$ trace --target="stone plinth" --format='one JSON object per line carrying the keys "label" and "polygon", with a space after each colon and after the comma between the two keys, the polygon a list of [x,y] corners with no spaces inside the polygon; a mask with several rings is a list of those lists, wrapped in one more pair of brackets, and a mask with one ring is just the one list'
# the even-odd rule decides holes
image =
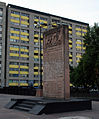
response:
{"label": "stone plinth", "polygon": [[69,45],[68,40],[69,42],[68,33],[68,26],[60,26],[58,27],[50,30],[44,33],[44,37],[43,52],[43,64],[44,62],[43,68],[44,72],[43,81],[43,96],[49,98],[67,99],[70,97],[70,89],[69,72]]}

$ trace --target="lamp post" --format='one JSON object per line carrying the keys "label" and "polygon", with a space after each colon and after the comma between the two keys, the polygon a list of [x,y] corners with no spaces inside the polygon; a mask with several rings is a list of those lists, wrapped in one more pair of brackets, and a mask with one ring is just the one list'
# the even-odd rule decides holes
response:
{"label": "lamp post", "polygon": [[41,24],[40,26],[40,55],[39,53],[40,57],[40,84],[39,88],[42,89],[43,88],[42,83],[42,66],[41,53],[42,49],[41,40]]}
{"label": "lamp post", "polygon": [[39,28],[40,36],[39,41],[40,45],[38,46],[40,46],[39,51],[39,61],[40,59],[39,65],[40,63],[39,68],[39,73],[40,71],[39,75],[40,81],[39,89],[42,89],[43,88],[42,83],[42,66],[41,53],[42,49],[41,40],[41,35],[42,29],[41,25],[42,25],[44,24],[39,22],[37,25],[37,28]]}

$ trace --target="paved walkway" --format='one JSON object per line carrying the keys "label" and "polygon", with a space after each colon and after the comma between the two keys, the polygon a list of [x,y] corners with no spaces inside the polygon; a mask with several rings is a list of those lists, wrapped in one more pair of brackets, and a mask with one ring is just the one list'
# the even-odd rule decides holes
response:
{"label": "paved walkway", "polygon": [[93,101],[95,102],[92,102],[92,106],[93,108],[92,110],[80,111],[73,112],[69,112],[54,114],[44,115],[46,114],[40,115],[35,115],[29,114],[26,112],[19,111],[12,109],[5,109],[4,106],[9,102],[11,98],[32,98],[32,96],[20,96],[14,95],[0,94],[0,119],[58,119],[64,117],[76,116],[80,116],[89,117],[93,119],[99,119],[99,101],[97,102]]}

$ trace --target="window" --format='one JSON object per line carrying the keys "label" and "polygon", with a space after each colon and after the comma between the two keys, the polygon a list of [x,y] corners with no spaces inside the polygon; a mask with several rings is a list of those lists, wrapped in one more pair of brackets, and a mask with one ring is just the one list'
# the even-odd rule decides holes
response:
{"label": "window", "polygon": [[29,55],[29,52],[21,52],[21,54]]}
{"label": "window", "polygon": [[25,16],[29,17],[29,14],[23,13],[21,13],[21,16]]}
{"label": "window", "polygon": [[47,25],[47,18],[41,17],[40,18],[40,22],[42,29],[43,30],[44,30],[48,28]]}
{"label": "window", "polygon": [[9,77],[19,77],[19,74],[9,74]]}
{"label": "window", "polygon": [[37,46],[39,45],[39,42],[34,42],[34,45]]}
{"label": "window", "polygon": [[26,80],[20,80],[20,83],[28,83],[28,81]]}
{"label": "window", "polygon": [[76,44],[76,46],[81,47],[83,45],[79,44]]}
{"label": "window", "polygon": [[39,32],[35,31],[34,30],[34,35],[39,35]]}
{"label": "window", "polygon": [[0,23],[2,23],[3,18],[0,16]]}
{"label": "window", "polygon": [[69,42],[69,49],[72,49],[72,42]]}
{"label": "window", "polygon": [[20,74],[20,77],[29,77],[29,75],[27,74]]}
{"label": "window", "polygon": [[[19,33],[20,29],[12,27],[10,29],[11,34],[10,32],[10,40],[11,42],[15,42],[18,43],[19,42],[19,38],[17,37],[19,37]],[[13,38],[13,36],[14,36],[14,37]]]}
{"label": "window", "polygon": [[19,23],[11,22],[12,25],[19,25]]}
{"label": "window", "polygon": [[20,19],[21,18],[11,16],[11,19],[19,21]]}
{"label": "window", "polygon": [[52,19],[52,22],[55,23],[60,23],[60,21],[55,19]]}
{"label": "window", "polygon": [[[20,21],[20,12],[15,11],[11,11],[11,24],[14,25],[19,25]],[[14,17],[13,15],[14,13]]]}
{"label": "window", "polygon": [[37,62],[39,61],[39,58],[34,58],[34,61]]}
{"label": "window", "polygon": [[18,84],[19,81],[17,80],[9,80],[9,85],[10,83],[14,83]]}
{"label": "window", "polygon": [[29,36],[23,35],[20,36],[23,38],[29,38]]}
{"label": "window", "polygon": [[10,30],[13,31],[20,31],[20,29],[18,28],[11,27]]}
{"label": "window", "polygon": [[1,60],[0,62],[0,77],[1,75]]}
{"label": "window", "polygon": [[29,30],[27,30],[21,29],[21,43],[29,43]]}
{"label": "window", "polygon": [[38,72],[38,69],[34,69],[34,72]]}
{"label": "window", "polygon": [[34,16],[34,24],[37,24],[39,20],[39,16]]}
{"label": "window", "polygon": [[19,63],[17,62],[9,62],[10,65],[19,65]]}
{"label": "window", "polygon": [[12,14],[20,15],[20,12],[15,11],[11,11]]}
{"label": "window", "polygon": [[27,66],[29,66],[29,63],[20,63],[20,65]]}
{"label": "window", "polygon": [[10,53],[19,53],[19,51],[11,50],[10,49]]}
{"label": "window", "polygon": [[35,53],[33,54],[37,56],[38,54],[39,53]]}
{"label": "window", "polygon": [[0,42],[0,59],[2,56],[2,44]]}
{"label": "window", "polygon": [[[9,53],[10,59],[12,58],[13,59],[19,59],[19,51],[18,50],[19,46],[17,45],[10,45],[10,55]],[[15,50],[15,48],[16,48],[16,49]],[[13,51],[13,49],[14,49],[14,50]]]}
{"label": "window", "polygon": [[69,35],[72,35],[72,24],[69,24]]}
{"label": "window", "polygon": [[27,46],[22,46],[19,48],[25,49],[29,49],[29,47]]}
{"label": "window", "polygon": [[27,30],[21,29],[21,32],[29,33],[29,31]]}
{"label": "window", "polygon": [[10,71],[19,71],[19,68],[9,68]]}
{"label": "window", "polygon": [[29,58],[25,57],[20,57],[21,60],[29,60]]}
{"label": "window", "polygon": [[34,67],[39,67],[39,64],[38,63],[34,63]]}
{"label": "window", "polygon": [[39,16],[34,16],[34,19],[39,19]]}
{"label": "window", "polygon": [[0,31],[2,31],[2,26],[0,24]]}
{"label": "window", "polygon": [[10,47],[19,48],[19,45],[12,45],[11,43]]}
{"label": "window", "polygon": [[22,24],[20,25],[23,27],[28,27],[28,25]]}
{"label": "window", "polygon": [[82,27],[82,38],[87,32],[87,27]]}
{"label": "window", "polygon": [[69,37],[69,43],[72,43],[72,38]]}
{"label": "window", "polygon": [[34,16],[34,28],[39,29],[39,26],[37,25],[39,22],[39,16]]}
{"label": "window", "polygon": [[39,50],[39,48],[38,47],[34,47],[34,50]]}
{"label": "window", "polygon": [[40,20],[48,21],[47,20],[47,18],[41,17],[40,16]]}
{"label": "window", "polygon": [[76,40],[77,42],[81,42],[81,40],[77,39]]}
{"label": "window", "polygon": [[39,75],[34,75],[34,78],[39,78]]}
{"label": "window", "polygon": [[69,24],[69,27],[72,27],[72,24]]}
{"label": "window", "polygon": [[29,71],[29,69],[26,69],[20,68],[20,71]]}
{"label": "window", "polygon": [[17,56],[10,56],[10,59],[13,59],[18,60],[20,58]]}
{"label": "window", "polygon": [[15,39],[10,39],[11,42],[19,43],[19,40]]}
{"label": "window", "polygon": [[26,44],[30,42],[28,41],[27,41],[21,40],[21,43],[25,43]]}
{"label": "window", "polygon": [[20,37],[19,36],[19,34],[11,33],[10,36]]}
{"label": "window", "polygon": [[0,40],[2,40],[2,26],[0,24]]}
{"label": "window", "polygon": [[3,8],[0,8],[0,17],[4,16],[3,15]]}
{"label": "window", "polygon": [[29,14],[21,13],[21,26],[24,27],[29,27]]}
{"label": "window", "polygon": [[77,36],[81,36],[81,26],[76,25],[75,31],[76,29],[76,34]]}

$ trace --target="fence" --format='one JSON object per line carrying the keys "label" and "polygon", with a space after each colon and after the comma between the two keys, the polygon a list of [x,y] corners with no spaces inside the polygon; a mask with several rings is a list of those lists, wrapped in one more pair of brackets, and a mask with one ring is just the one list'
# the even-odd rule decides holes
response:
{"label": "fence", "polygon": [[31,87],[3,87],[5,88],[0,88],[0,94],[9,94],[20,95],[24,95],[35,96],[36,94],[36,89],[35,89]]}

